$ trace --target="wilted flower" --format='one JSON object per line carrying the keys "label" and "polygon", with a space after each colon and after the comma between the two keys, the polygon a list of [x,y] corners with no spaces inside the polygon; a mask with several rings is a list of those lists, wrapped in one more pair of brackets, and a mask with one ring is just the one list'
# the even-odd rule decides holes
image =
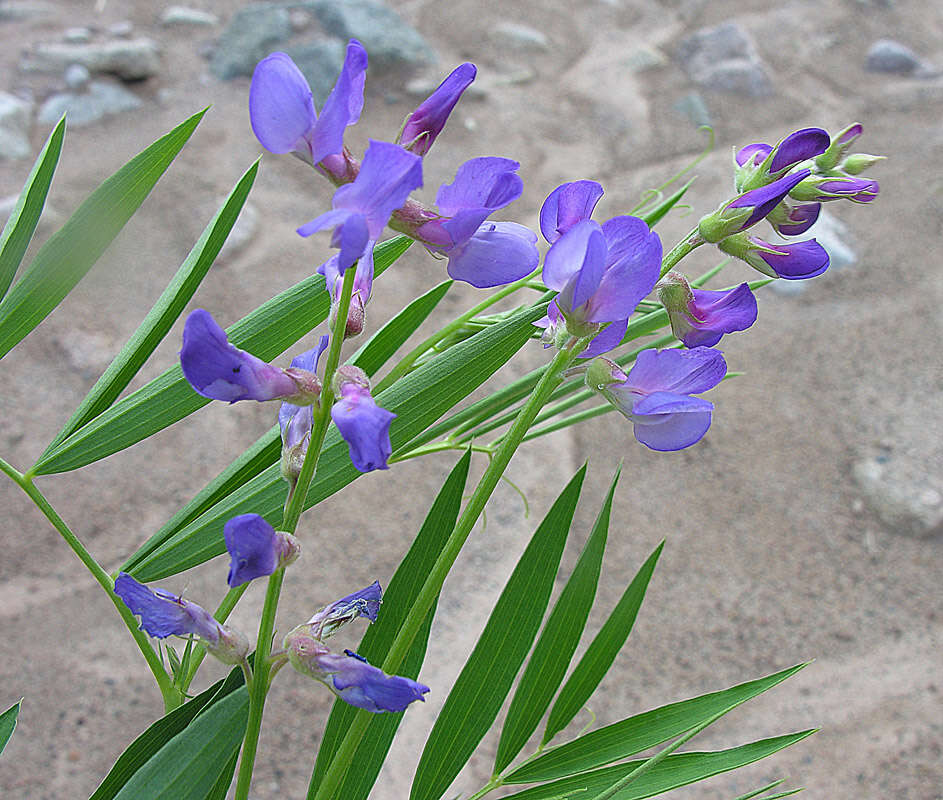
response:
{"label": "wilted flower", "polygon": [[356,469],[363,473],[378,469],[388,469],[387,461],[392,452],[388,428],[397,415],[378,406],[370,393],[369,382],[363,371],[346,365],[339,368],[335,374],[335,393],[338,398],[331,410],[331,416],[348,446],[351,459]]}
{"label": "wilted flower", "polygon": [[445,125],[449,116],[462,94],[475,79],[477,71],[474,64],[464,63],[451,72],[430,96],[413,111],[407,118],[399,138],[400,143],[407,149],[421,156],[426,154]]}
{"label": "wilted flower", "polygon": [[250,513],[233,517],[224,524],[224,537],[227,550],[232,558],[228,578],[229,585],[233,588],[256,578],[271,575],[275,570],[288,565],[298,558],[300,551],[300,545],[295,537],[287,532],[277,531],[259,514]]}
{"label": "wilted flower", "polygon": [[380,608],[382,592],[379,582],[375,582],[332,603],[316,612],[306,624],[310,629],[313,636],[322,640],[331,636],[339,629],[359,617],[367,618],[370,622],[375,622]]}
{"label": "wilted flower", "polygon": [[208,651],[225,663],[234,664],[242,662],[248,651],[248,642],[243,635],[220,623],[202,607],[166,590],[148,588],[126,573],[121,572],[115,581],[114,590],[133,614],[141,617],[141,629],[151,636],[157,638],[165,638],[172,635],[181,636],[197,635],[204,643]]}
{"label": "wilted flower", "polygon": [[699,441],[710,427],[713,406],[710,402],[690,395],[701,393],[715,387],[726,375],[726,363],[720,351],[704,347],[688,350],[645,350],[640,353],[628,375],[609,359],[599,358],[591,362],[586,374],[586,385],[601,394],[632,422],[636,439],[653,450],[672,451],[683,449]]}
{"label": "wilted flower", "polygon": [[250,122],[256,137],[267,150],[276,153],[294,152],[309,163],[322,166],[328,174],[342,179],[347,172],[343,151],[344,128],[358,121],[363,105],[363,94],[367,64],[367,53],[357,40],[351,40],[347,47],[345,61],[338,79],[319,116],[315,110],[311,90],[304,76],[288,55],[278,51],[263,59],[255,68],[249,94]]}
{"label": "wilted flower", "polygon": [[827,252],[815,239],[789,244],[773,244],[754,236],[740,234],[725,239],[717,245],[720,250],[743,260],[759,271],[771,277],[792,280],[801,280],[818,276],[826,271],[829,265],[829,257]]}
{"label": "wilted flower", "polygon": [[[286,480],[293,481],[301,471],[308,445],[313,424],[313,409],[311,405],[298,406],[284,401],[279,408],[278,417],[282,440],[281,471]],[[320,356],[329,344],[329,337],[325,335],[320,337],[318,346],[293,359],[292,367],[316,372]]]}
{"label": "wilted flower", "polygon": [[684,275],[675,271],[669,271],[656,286],[659,299],[667,310],[673,334],[689,348],[701,346],[709,347],[718,343],[724,334],[747,329],[757,320],[757,302],[747,283],[743,283],[733,289],[722,291],[715,291],[692,288]]}
{"label": "wilted flower", "polygon": [[196,309],[186,318],[180,360],[184,376],[197,393],[205,397],[232,402],[248,399],[259,401],[286,399],[299,405],[316,403],[321,390],[320,380],[314,372],[292,366],[286,370],[269,364],[229,343],[226,333],[215,321],[210,313],[203,309]]}
{"label": "wilted flower", "polygon": [[818,128],[806,128],[794,132],[785,137],[774,147],[767,144],[757,143],[746,146],[735,154],[736,167],[735,174],[735,184],[739,192],[760,187],[769,183],[782,176],[793,167],[824,152],[829,145],[830,140],[827,132]]}

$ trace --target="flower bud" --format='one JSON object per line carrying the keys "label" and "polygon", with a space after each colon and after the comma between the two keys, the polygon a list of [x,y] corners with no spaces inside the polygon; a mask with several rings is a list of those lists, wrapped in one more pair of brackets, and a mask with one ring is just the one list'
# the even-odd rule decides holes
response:
{"label": "flower bud", "polygon": [[366,373],[358,367],[348,364],[344,364],[339,366],[336,370],[333,379],[332,386],[335,396],[340,396],[346,385],[351,384],[369,392],[371,387],[369,379]]}
{"label": "flower bud", "polygon": [[788,194],[796,200],[822,202],[840,199],[847,199],[857,203],[870,203],[879,195],[879,185],[877,181],[863,178],[848,177],[812,176],[806,178],[796,185]]}
{"label": "flower bud", "polygon": [[841,164],[839,169],[850,175],[858,175],[886,158],[885,156],[878,156],[861,153],[856,153],[848,156]]}
{"label": "flower bud", "polygon": [[472,63],[464,63],[451,72],[430,96],[413,111],[406,119],[398,141],[406,149],[421,156],[426,154],[445,125],[449,116],[462,94],[475,79],[477,71]]}
{"label": "flower bud", "polygon": [[859,123],[853,123],[834,136],[825,152],[817,157],[815,163],[817,168],[821,171],[828,172],[837,166],[853,143],[859,138],[863,131],[863,126]]}
{"label": "flower bud", "polygon": [[762,273],[771,277],[792,280],[800,280],[815,277],[823,273],[829,267],[829,256],[823,247],[814,239],[791,244],[772,244],[756,237],[741,234],[724,239],[718,246],[720,250],[741,259]]}

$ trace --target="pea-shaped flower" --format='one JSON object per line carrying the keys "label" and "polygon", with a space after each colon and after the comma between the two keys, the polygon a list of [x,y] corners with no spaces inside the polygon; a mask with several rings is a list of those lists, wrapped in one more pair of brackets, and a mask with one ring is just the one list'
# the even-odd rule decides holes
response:
{"label": "pea-shaped flower", "polygon": [[741,259],[762,273],[771,277],[792,280],[802,280],[818,276],[826,271],[829,265],[829,257],[827,251],[814,239],[788,244],[771,243],[747,234],[739,234],[728,238],[717,244],[720,250]]}
{"label": "pea-shaped flower", "polygon": [[296,560],[300,554],[300,545],[296,537],[286,532],[276,530],[260,515],[252,513],[235,516],[224,524],[224,537],[226,548],[231,558],[228,580],[229,585],[233,588],[257,578],[270,575],[280,568],[286,566]]}
{"label": "pea-shaped flower", "polygon": [[444,127],[450,114],[463,93],[476,77],[477,70],[474,64],[464,63],[451,72],[432,94],[407,117],[399,137],[399,142],[407,149],[421,156],[426,154]]}
{"label": "pea-shaped flower", "polygon": [[748,329],[756,320],[758,311],[756,300],[748,284],[744,283],[730,290],[715,291],[692,288],[684,275],[675,271],[670,271],[661,279],[656,287],[659,299],[666,308],[674,335],[689,348],[701,346],[709,347],[718,343],[724,334]]}
{"label": "pea-shaped flower", "polygon": [[392,452],[388,428],[396,415],[377,405],[370,392],[369,381],[363,371],[347,365],[338,368],[334,378],[335,393],[338,399],[331,408],[331,416],[348,446],[351,459],[355,467],[361,472],[368,472],[378,469],[388,469],[387,461]]}

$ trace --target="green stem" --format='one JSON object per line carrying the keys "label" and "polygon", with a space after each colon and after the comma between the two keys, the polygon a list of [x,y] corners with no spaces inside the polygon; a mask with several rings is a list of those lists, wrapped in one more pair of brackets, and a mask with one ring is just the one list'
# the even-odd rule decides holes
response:
{"label": "green stem", "polygon": [[698,233],[698,229],[694,227],[663,259],[660,277],[663,277],[687,255],[697,247],[705,243]]}
{"label": "green stem", "polygon": [[[562,379],[563,373],[589,343],[590,337],[571,341],[570,345],[557,353],[546,369],[491,460],[437,560],[428,575],[393,642],[381,668],[390,675],[399,669],[417,633],[436,599],[453,564],[517,448],[537,414]],[[308,792],[309,800],[338,800],[336,793],[351,764],[371,717],[370,713],[360,710],[356,715],[319,786],[314,786],[313,777]]]}
{"label": "green stem", "polygon": [[[245,583],[229,590],[213,615],[218,622],[224,623],[250,584]],[[189,667],[186,675],[180,686],[181,691],[185,693],[188,689],[207,653],[205,645],[199,643],[193,650]]]}
{"label": "green stem", "polygon": [[419,344],[405,356],[399,362],[374,388],[374,394],[378,394],[411,370],[417,359],[430,349],[456,331],[476,316],[500,300],[524,287],[540,272],[539,268],[532,273],[502,288],[451,322]]}
{"label": "green stem", "polygon": [[490,456],[494,453],[495,448],[484,445],[460,445],[447,441],[444,441],[435,443],[424,445],[389,459],[389,463],[395,463],[430,454],[452,450],[457,450],[464,451],[469,448],[474,452],[484,453]]}
{"label": "green stem", "polygon": [[122,600],[114,591],[114,582],[111,577],[90,553],[53,508],[29,477],[25,476],[5,461],[0,458],[0,470],[4,473],[25,492],[58,532],[103,589],[118,611],[146,661],[157,683],[162,695],[166,712],[174,709],[183,702],[183,693],[175,687],[158,654],[152,646],[146,633],[140,629],[139,622]]}
{"label": "green stem", "polygon": [[[331,417],[330,412],[334,397],[332,385],[335,371],[339,365],[355,274],[355,265],[345,271],[327,359],[321,395],[314,417],[312,431],[305,457],[292,494],[285,506],[281,529],[294,535],[314,475]],[[243,743],[234,800],[247,800],[253,772],[265,701],[270,684],[272,663],[269,659],[274,629],[274,624],[284,573],[283,567],[270,576],[257,638],[252,686],[249,695],[249,712],[245,737]]]}

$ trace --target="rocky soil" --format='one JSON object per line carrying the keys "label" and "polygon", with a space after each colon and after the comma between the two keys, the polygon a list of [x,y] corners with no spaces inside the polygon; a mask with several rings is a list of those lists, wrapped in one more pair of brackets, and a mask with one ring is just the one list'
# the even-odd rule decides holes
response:
{"label": "rocky soil", "polygon": [[[68,107],[71,124],[38,239],[53,232],[95,185],[151,141],[200,108],[214,104],[192,139],[128,227],[69,299],[3,361],[0,455],[23,470],[31,464],[136,326],[236,180],[260,151],[246,118],[247,74],[272,48],[292,51],[322,96],[331,85],[347,36],[360,37],[371,53],[366,112],[347,139],[355,151],[373,138],[390,138],[420,97],[461,60],[477,62],[480,76],[426,161],[426,197],[468,156],[495,154],[519,159],[526,192],[506,216],[534,226],[542,198],[563,180],[594,178],[606,187],[599,218],[622,213],[697,156],[706,140],[698,125],[713,125],[717,147],[697,168],[689,218],[675,213],[658,228],[668,246],[731,192],[729,150],[813,124],[835,131],[856,120],[866,127],[861,149],[890,157],[875,169],[882,195],[871,207],[834,204],[819,236],[832,252],[833,268],[816,280],[761,292],[759,324],[723,341],[730,368],[746,373],[711,392],[717,408],[709,436],[689,451],[659,455],[639,446],[614,414],[526,446],[508,473],[530,500],[530,520],[512,488],[501,487],[445,587],[421,680],[433,687],[424,706],[410,709],[373,797],[405,799],[422,742],[532,528],[569,476],[588,458],[591,476],[561,575],[569,574],[615,465],[624,458],[594,632],[639,564],[663,537],[667,544],[634,633],[591,706],[598,724],[814,659],[800,675],[731,715],[694,743],[707,750],[813,726],[822,731],[773,759],[678,793],[680,797],[731,798],[783,775],[818,798],[943,798],[941,655],[943,651],[943,371],[939,355],[943,294],[938,243],[943,217],[943,5],[919,0],[739,0],[592,0],[588,2],[431,0],[264,3],[194,1],[187,9],[143,0],[9,0],[0,4],[0,196],[16,195],[54,120]],[[17,731],[0,762],[0,795],[34,800],[88,796],[130,739],[161,713],[160,698],[108,601],[24,495],[4,481],[0,530],[0,708],[25,697]],[[272,408],[214,405],[153,439],[75,473],[40,480],[41,488],[105,566],[112,569],[271,423]],[[454,457],[442,454],[367,476],[302,521],[306,558],[288,574],[278,626],[289,627],[320,605],[376,578],[386,584]],[[290,158],[266,155],[238,233],[194,299],[227,324],[309,273],[328,253],[326,238],[302,240],[292,231],[325,208],[331,193]],[[302,798],[331,696],[301,675],[282,673],[267,710],[254,798]],[[375,290],[369,321],[375,325],[444,276],[442,265],[415,248]],[[211,606],[226,573],[221,559],[166,583]],[[489,738],[449,794],[474,791],[489,774],[496,740]],[[180,339],[175,329],[148,363],[134,388],[172,364]],[[234,623],[250,629],[263,597],[255,586],[237,610]],[[505,374],[519,374],[547,357],[535,344]],[[703,247],[684,265],[694,274],[718,259]],[[449,294],[447,312],[475,300],[469,289]],[[736,265],[725,284],[749,276]]]}

